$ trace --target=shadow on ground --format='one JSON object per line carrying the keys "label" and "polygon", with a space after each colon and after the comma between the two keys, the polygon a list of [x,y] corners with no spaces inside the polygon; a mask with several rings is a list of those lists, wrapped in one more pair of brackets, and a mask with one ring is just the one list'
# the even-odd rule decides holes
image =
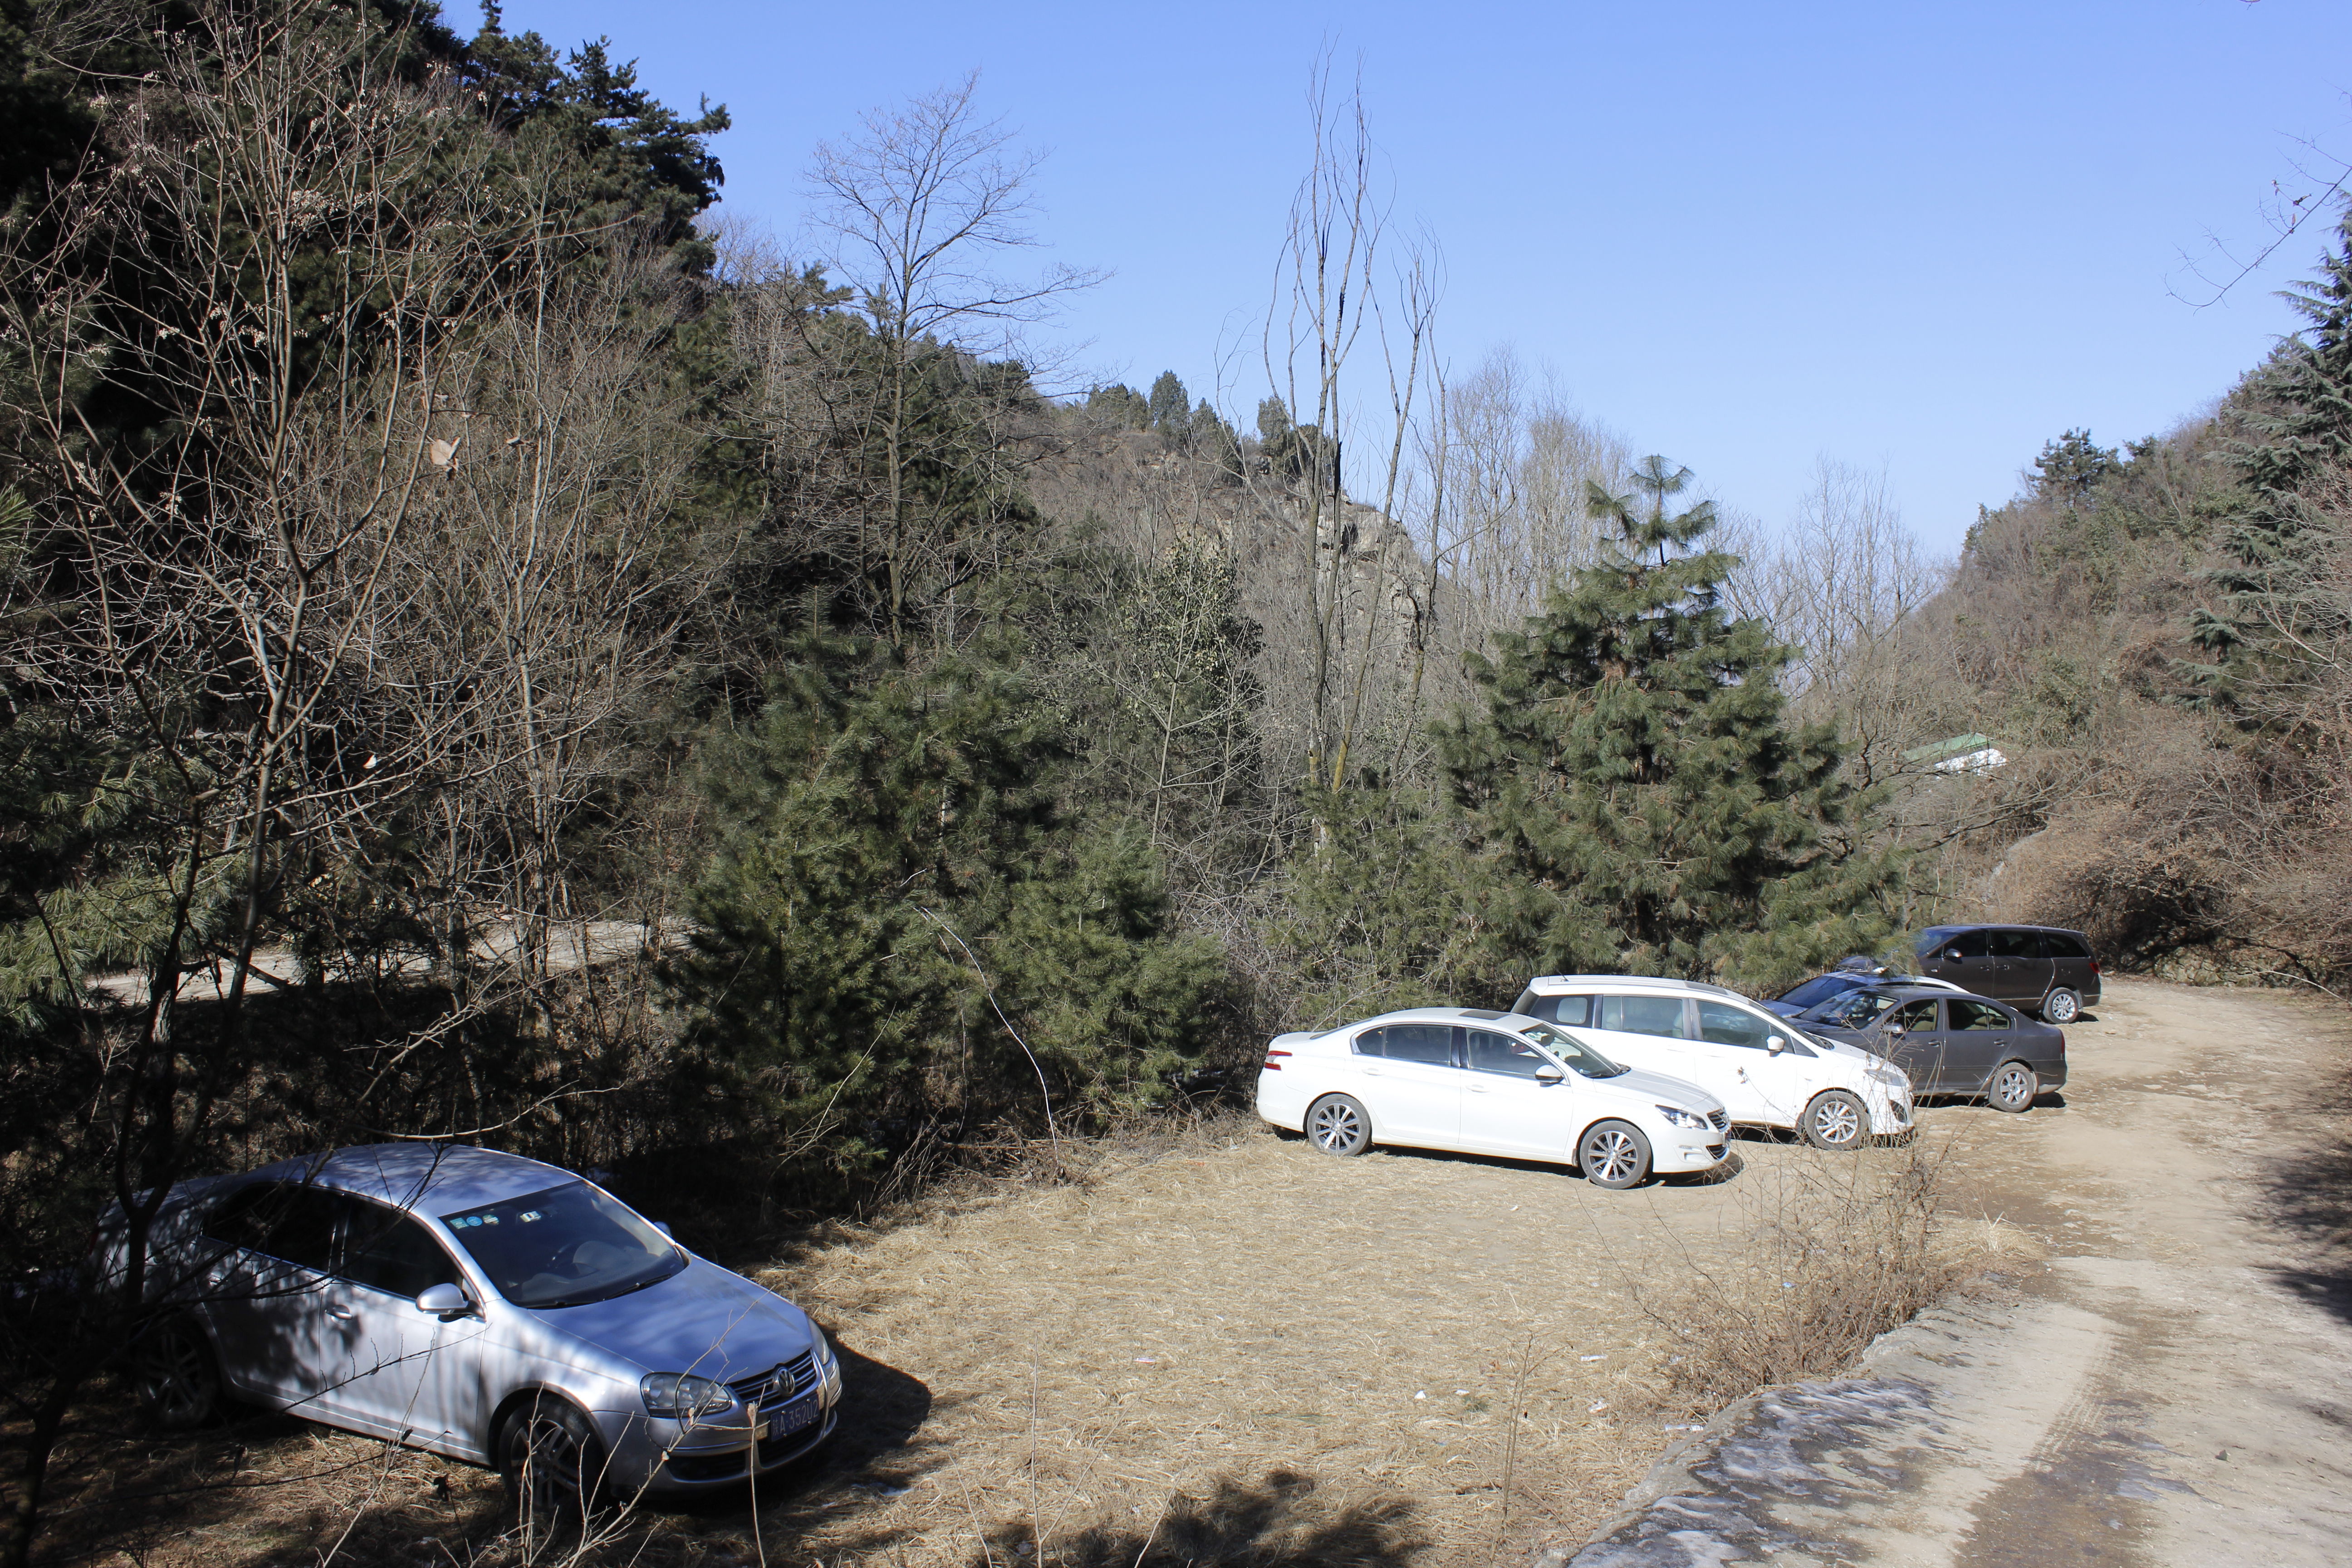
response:
{"label": "shadow on ground", "polygon": [[2352,1142],[2341,1131],[2332,1131],[2323,1148],[2271,1166],[2264,1176],[2264,1208],[2271,1221],[2297,1241],[2295,1265],[2269,1268],[2269,1276],[2297,1296],[2326,1310],[2342,1321],[2352,1323]]}
{"label": "shadow on ground", "polygon": [[[1412,1524],[1412,1504],[1398,1499],[1361,1502],[1328,1499],[1310,1477],[1277,1469],[1253,1485],[1222,1479],[1205,1499],[1177,1493],[1152,1526],[1134,1529],[1098,1527],[1047,1542],[1045,1555],[1058,1568],[1397,1568],[1420,1561],[1430,1544]],[[1002,1523],[985,1533],[986,1546],[969,1560],[974,1568],[1036,1561],[1038,1553],[1027,1520]]]}
{"label": "shadow on ground", "polygon": [[[1403,1145],[1376,1144],[1360,1158],[1386,1158],[1484,1166],[1582,1181],[1582,1173],[1574,1164]],[[1661,1184],[1674,1186],[1706,1185],[1729,1180],[1745,1167],[1735,1149],[1722,1163],[1706,1171],[1647,1176],[1642,1184],[1644,1188]],[[1279,1140],[1305,1148],[1310,1146],[1303,1134],[1285,1129],[1275,1130]],[[1733,1140],[1748,1136],[1749,1129],[1734,1128]]]}

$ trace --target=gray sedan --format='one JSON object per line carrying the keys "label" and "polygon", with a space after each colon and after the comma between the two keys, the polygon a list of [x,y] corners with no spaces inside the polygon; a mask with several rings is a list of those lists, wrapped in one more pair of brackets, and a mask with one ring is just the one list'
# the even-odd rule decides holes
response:
{"label": "gray sedan", "polygon": [[[162,1310],[138,1360],[141,1394],[166,1426],[205,1421],[225,1395],[499,1469],[533,1510],[577,1508],[601,1492],[614,1497],[704,1492],[801,1458],[835,1429],[842,1380],[833,1347],[796,1306],[673,1243],[663,1230],[580,1176],[529,1159],[471,1148],[397,1143],[349,1149],[175,1187],[154,1225],[147,1295]],[[102,1257],[120,1272],[120,1216]]]}
{"label": "gray sedan", "polygon": [[1981,1098],[1999,1110],[2025,1111],[2041,1091],[2063,1087],[2068,1076],[2063,1030],[2034,1020],[2000,1003],[1937,987],[1876,984],[1833,996],[1796,1016],[1803,1029],[1885,1056],[1908,1076],[1916,1094]]}

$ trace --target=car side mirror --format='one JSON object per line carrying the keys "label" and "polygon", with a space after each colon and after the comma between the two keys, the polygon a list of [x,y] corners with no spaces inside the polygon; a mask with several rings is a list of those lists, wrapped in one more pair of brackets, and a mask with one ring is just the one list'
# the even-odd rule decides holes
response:
{"label": "car side mirror", "polygon": [[1948,962],[1958,963],[1964,961],[1963,954],[1956,948],[1946,951],[1944,956]]}
{"label": "car side mirror", "polygon": [[1898,1022],[1890,1022],[1884,1026],[1882,1033],[1887,1036],[1894,1037],[1902,1036],[1906,1031],[1904,1026]]}
{"label": "car side mirror", "polygon": [[653,1221],[654,1227],[666,1238],[673,1238],[672,1227],[666,1222]]}
{"label": "car side mirror", "polygon": [[1766,1047],[1769,1055],[1776,1056],[1782,1053],[1786,1047],[1786,1041],[1779,1036],[1769,1037]]}
{"label": "car side mirror", "polygon": [[1566,1075],[1562,1069],[1550,1064],[1544,1064],[1538,1067],[1534,1074],[1535,1080],[1540,1084],[1550,1085],[1564,1081]]}
{"label": "car side mirror", "polygon": [[446,1321],[467,1314],[474,1310],[473,1305],[461,1286],[452,1282],[442,1282],[429,1286],[415,1298],[415,1304],[419,1312],[437,1316]]}

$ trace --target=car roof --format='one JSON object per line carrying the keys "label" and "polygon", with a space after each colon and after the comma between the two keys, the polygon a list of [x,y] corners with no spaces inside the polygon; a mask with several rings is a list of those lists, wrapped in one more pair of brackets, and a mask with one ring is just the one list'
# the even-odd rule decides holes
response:
{"label": "car roof", "polygon": [[1447,1006],[1428,1006],[1399,1010],[1351,1024],[1337,1026],[1328,1033],[1337,1033],[1369,1026],[1414,1022],[1454,1024],[1465,1021],[1514,1027],[1522,1023],[1537,1023],[1541,1021],[1503,1011]]}
{"label": "car roof", "polygon": [[581,1180],[575,1173],[526,1157],[468,1146],[416,1142],[350,1147],[282,1161],[251,1173],[251,1176],[301,1181],[437,1216]]}
{"label": "car roof", "polygon": [[1978,931],[2013,930],[2058,932],[2087,940],[2084,931],[2076,928],[2066,928],[2017,921],[1983,921],[1941,925],[1923,929],[1919,934],[1923,937],[1943,933],[1956,933]]}
{"label": "car roof", "polygon": [[1864,988],[1887,994],[1902,1001],[1924,999],[1965,1000],[1999,1004],[1994,999],[1938,985],[1903,984],[1874,984]]}
{"label": "car roof", "polygon": [[1595,986],[1611,986],[1672,991],[1748,1000],[1729,988],[1705,983],[1675,978],[1615,974],[1555,974],[1537,977],[1528,984],[1530,991],[1552,992]]}

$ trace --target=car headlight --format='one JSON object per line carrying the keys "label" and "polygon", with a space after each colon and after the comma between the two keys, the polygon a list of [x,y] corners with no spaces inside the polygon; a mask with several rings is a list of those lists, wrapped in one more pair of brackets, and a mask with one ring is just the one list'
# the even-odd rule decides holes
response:
{"label": "car headlight", "polygon": [[836,1353],[830,1342],[829,1337],[820,1329],[814,1332],[814,1365],[821,1384],[832,1397],[838,1397],[841,1388],[841,1372]]}
{"label": "car headlight", "polygon": [[1685,1127],[1697,1130],[1711,1130],[1711,1124],[1706,1117],[1680,1107],[1658,1103],[1655,1108],[1663,1116],[1670,1127]]}
{"label": "car headlight", "polygon": [[676,1373],[649,1374],[641,1379],[641,1394],[648,1415],[677,1419],[689,1419],[725,1411],[734,1404],[733,1393],[724,1384],[698,1375]]}

